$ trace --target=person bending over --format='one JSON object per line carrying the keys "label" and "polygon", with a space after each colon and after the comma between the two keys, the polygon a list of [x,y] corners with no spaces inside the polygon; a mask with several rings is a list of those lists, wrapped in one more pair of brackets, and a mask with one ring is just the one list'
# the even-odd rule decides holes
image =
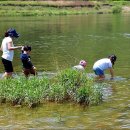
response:
{"label": "person bending over", "polygon": [[115,55],[111,55],[109,56],[107,57],[109,58],[104,58],[99,60],[95,62],[93,66],[93,70],[97,76],[97,79],[102,80],[105,78],[104,71],[105,70],[109,69],[111,75],[111,79],[113,79],[114,75],[113,67],[115,62],[117,58]]}
{"label": "person bending over", "polygon": [[81,60],[78,65],[76,65],[72,68],[75,70],[84,71],[86,66],[87,66],[87,62],[85,60]]}

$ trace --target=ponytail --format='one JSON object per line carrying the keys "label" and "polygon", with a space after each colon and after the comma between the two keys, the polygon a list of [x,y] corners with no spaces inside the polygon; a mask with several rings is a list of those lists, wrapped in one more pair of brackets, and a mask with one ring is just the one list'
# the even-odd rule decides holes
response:
{"label": "ponytail", "polygon": [[8,37],[9,36],[7,31],[6,33],[5,31],[5,37]]}

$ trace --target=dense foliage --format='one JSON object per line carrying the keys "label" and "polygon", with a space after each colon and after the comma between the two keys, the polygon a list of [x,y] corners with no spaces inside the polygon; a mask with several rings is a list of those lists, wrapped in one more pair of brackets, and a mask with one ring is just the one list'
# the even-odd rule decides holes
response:
{"label": "dense foliage", "polygon": [[87,77],[85,73],[82,73],[71,69],[67,69],[58,73],[56,76],[50,79],[44,76],[42,78],[36,77],[31,77],[28,79],[21,77],[10,79],[6,79],[0,80],[0,99],[1,103],[8,102],[9,102],[13,105],[26,105],[28,104],[31,108],[34,105],[45,102],[61,102],[59,103],[68,102],[73,102],[85,105],[94,105],[99,104],[102,100],[102,90],[103,84],[98,84],[93,81],[93,79]]}

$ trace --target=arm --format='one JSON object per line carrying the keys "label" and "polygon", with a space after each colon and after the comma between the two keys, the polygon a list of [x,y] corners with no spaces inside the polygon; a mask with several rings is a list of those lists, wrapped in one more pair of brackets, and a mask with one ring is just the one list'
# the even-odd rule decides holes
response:
{"label": "arm", "polygon": [[13,50],[17,49],[22,48],[22,46],[18,46],[14,47],[11,45],[14,43],[10,42],[8,44],[8,48],[9,50]]}
{"label": "arm", "polygon": [[3,50],[2,48],[3,48],[1,44],[1,46],[0,51],[4,51]]}
{"label": "arm", "polygon": [[110,68],[109,70],[111,75],[111,79],[113,79],[114,75],[114,73],[113,68]]}
{"label": "arm", "polygon": [[32,69],[34,67],[31,61],[29,60],[28,59],[28,64]]}
{"label": "arm", "polygon": [[28,62],[28,64],[32,69],[36,70],[36,68],[32,63],[30,60],[30,59],[26,62]]}

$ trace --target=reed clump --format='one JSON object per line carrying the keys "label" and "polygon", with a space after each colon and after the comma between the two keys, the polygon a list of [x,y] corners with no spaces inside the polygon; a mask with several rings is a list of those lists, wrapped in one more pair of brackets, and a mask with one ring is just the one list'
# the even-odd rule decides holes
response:
{"label": "reed clump", "polygon": [[93,81],[93,79],[87,77],[86,74],[75,70],[69,69],[67,69],[60,72],[54,77],[50,79],[50,78],[44,76],[39,78],[40,77],[31,77],[28,79],[24,78],[26,77],[21,77],[10,79],[6,79],[0,80],[0,102],[3,103],[11,103],[13,106],[18,105],[26,105],[32,108],[35,107],[41,103],[46,102],[59,102],[57,103],[72,102],[77,103],[85,105],[95,105],[99,104],[102,100],[102,84],[98,84]]}

